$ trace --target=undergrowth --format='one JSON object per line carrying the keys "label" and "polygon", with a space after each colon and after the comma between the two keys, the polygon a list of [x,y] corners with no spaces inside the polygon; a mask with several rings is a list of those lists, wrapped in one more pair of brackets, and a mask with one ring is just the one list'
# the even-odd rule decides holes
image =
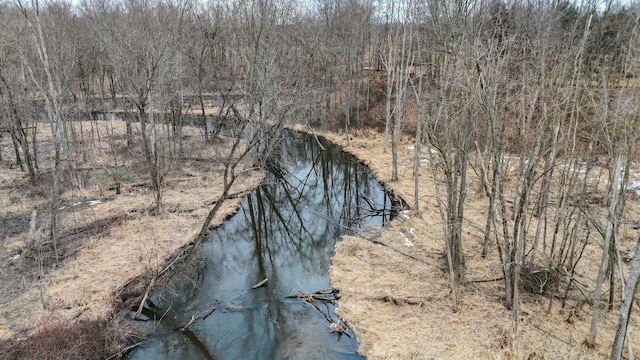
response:
{"label": "undergrowth", "polygon": [[122,350],[133,344],[140,342],[145,336],[142,330],[122,320],[107,318],[88,320],[80,320],[74,321],[50,318],[43,321],[32,336],[27,339],[19,340],[12,339],[4,342],[0,342],[0,358],[10,360],[37,360],[81,359],[85,360],[100,359],[120,359],[124,354]]}

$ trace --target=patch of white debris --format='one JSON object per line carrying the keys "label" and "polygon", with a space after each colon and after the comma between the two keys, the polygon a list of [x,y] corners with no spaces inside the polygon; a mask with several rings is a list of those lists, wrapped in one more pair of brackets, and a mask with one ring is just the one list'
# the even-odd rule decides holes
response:
{"label": "patch of white debris", "polygon": [[408,239],[404,233],[400,232],[398,233],[403,237],[404,241],[404,246],[411,247],[415,245]]}
{"label": "patch of white debris", "polygon": [[635,172],[631,174],[633,177],[633,181],[632,179],[627,187],[627,190],[635,191],[635,192],[640,198],[640,173],[636,172]]}
{"label": "patch of white debris", "polygon": [[[634,191],[640,198],[640,172],[632,172],[627,185],[626,183],[625,190],[628,191]],[[605,186],[608,186],[609,182],[607,178],[604,181]],[[620,181],[621,183],[623,179],[621,177]]]}
{"label": "patch of white debris", "polygon": [[[102,201],[100,200],[87,200],[89,201],[81,202],[75,202],[68,206],[69,207],[75,207],[85,203],[90,206],[93,206],[102,203]],[[63,210],[68,207],[66,206],[61,206],[63,207],[59,207],[58,210]]]}

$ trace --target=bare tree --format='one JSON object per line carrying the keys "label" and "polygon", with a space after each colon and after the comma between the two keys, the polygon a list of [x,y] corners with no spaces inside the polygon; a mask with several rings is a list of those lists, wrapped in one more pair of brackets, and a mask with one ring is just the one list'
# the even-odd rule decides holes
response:
{"label": "bare tree", "polygon": [[59,23],[49,22],[50,28],[45,30],[45,12],[37,1],[27,5],[18,0],[17,6],[24,20],[30,39],[29,46],[23,49],[22,58],[31,80],[38,92],[44,99],[44,107],[50,127],[54,151],[50,208],[50,236],[53,244],[56,261],[58,261],[58,222],[57,218],[59,197],[63,169],[62,165],[65,161],[71,170],[67,125],[64,118],[63,99],[68,87],[64,81],[72,65],[65,66],[67,51],[74,51],[68,46],[62,46],[52,53],[50,42],[61,41],[52,37],[52,33],[58,36],[64,36],[64,34],[53,30],[50,26],[56,26],[60,29]]}
{"label": "bare tree", "polygon": [[[125,94],[125,100],[133,105],[137,112],[137,121],[140,125],[140,134],[142,138],[142,148],[154,196],[154,204],[157,212],[162,214],[162,204],[165,173],[170,160],[166,150],[166,145],[159,133],[159,115],[164,108],[160,95],[163,85],[160,80],[167,80],[163,77],[176,69],[171,67],[178,50],[178,45],[181,39],[185,2],[173,4],[147,0],[130,0],[120,3],[96,2],[94,6],[87,9],[89,16],[105,30],[95,34],[107,50],[117,77],[116,82],[119,92]],[[127,121],[127,132],[130,140],[131,122]]]}
{"label": "bare tree", "polygon": [[[221,204],[230,194],[229,192],[239,175],[248,170],[268,168],[271,151],[278,146],[283,132],[285,123],[291,121],[299,111],[304,108],[307,97],[308,86],[305,82],[308,64],[297,49],[303,46],[300,42],[287,42],[288,34],[288,26],[294,26],[298,21],[302,21],[288,3],[257,0],[241,0],[234,3],[226,11],[237,50],[230,59],[231,74],[235,88],[242,96],[242,104],[231,103],[230,108],[229,120],[233,121],[233,135],[222,157],[225,167],[223,177],[223,191],[205,221],[198,237],[200,241],[205,235],[211,221],[219,209]],[[239,168],[244,163],[244,169]]]}
{"label": "bare tree", "polygon": [[[626,336],[628,336],[628,325],[631,307],[633,301],[639,275],[640,275],[640,239],[639,237],[636,247],[632,263],[627,280],[626,287],[623,291],[623,297],[614,343],[612,347],[611,358],[613,360],[617,360],[621,358],[623,345]],[[626,341],[631,342],[630,337]]]}
{"label": "bare tree", "polygon": [[[31,125],[24,119],[23,108],[20,103],[23,99],[16,94],[16,89],[14,84],[18,82],[15,78],[16,74],[15,61],[19,59],[10,59],[9,56],[12,52],[9,47],[4,47],[2,52],[6,57],[0,61],[0,97],[3,103],[2,120],[11,136],[17,165],[24,171],[25,163],[31,185],[35,187],[37,171],[35,159],[35,150],[30,150],[29,137],[30,133],[28,129]],[[22,157],[20,154],[20,149],[22,149]]]}

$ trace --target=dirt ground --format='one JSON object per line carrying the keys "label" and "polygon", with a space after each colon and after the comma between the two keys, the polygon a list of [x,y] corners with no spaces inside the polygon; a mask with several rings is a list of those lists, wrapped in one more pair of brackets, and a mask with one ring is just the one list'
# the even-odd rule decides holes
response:
{"label": "dirt ground", "polygon": [[[222,165],[216,159],[225,143],[206,144],[197,128],[185,128],[184,155],[179,160],[167,164],[166,185],[164,196],[164,215],[152,215],[153,199],[140,149],[127,149],[125,145],[124,122],[94,122],[72,123],[77,137],[82,136],[85,156],[76,156],[76,177],[65,180],[78,182],[80,188],[63,192],[59,220],[61,237],[58,242],[59,262],[55,261],[51,245],[44,233],[48,226],[46,181],[51,176],[47,169],[42,169],[41,188],[31,189],[26,174],[17,168],[9,135],[0,138],[2,161],[0,172],[0,340],[23,338],[32,334],[37,327],[47,319],[80,320],[103,318],[113,312],[116,292],[120,287],[141,275],[157,272],[169,257],[194,239],[215,199],[222,192],[221,177]],[[262,181],[262,173],[245,172],[231,192],[249,191]],[[237,209],[240,199],[227,201],[212,224],[219,224]],[[38,146],[47,149],[49,129],[41,126]],[[115,192],[115,178],[121,182],[121,195]],[[50,164],[45,152],[40,160],[41,164]]]}
{"label": "dirt ground", "polygon": [[[330,273],[332,284],[342,292],[337,313],[353,327],[360,346],[358,351],[369,359],[598,359],[609,357],[618,318],[619,297],[614,311],[601,311],[597,348],[591,350],[584,344],[589,328],[592,311],[590,305],[580,302],[578,297],[569,300],[563,310],[557,298],[549,307],[550,297],[521,292],[518,337],[512,338],[512,313],[503,306],[504,287],[502,280],[490,281],[502,276],[496,249],[492,248],[487,260],[481,258],[481,237],[485,219],[485,201],[478,179],[471,177],[467,201],[463,243],[467,264],[467,283],[462,286],[461,308],[457,313],[452,312],[450,287],[448,281],[442,224],[435,199],[433,177],[429,166],[421,166],[420,213],[414,209],[402,212],[387,228],[368,229],[363,236],[347,236],[337,244]],[[399,148],[399,182],[391,182],[391,153],[383,151],[383,139],[380,134],[364,132],[347,142],[343,135],[323,134],[368,165],[385,185],[411,205],[413,201],[412,143],[407,138]],[[619,239],[621,251],[626,254],[635,248],[638,231],[631,228],[629,219],[639,219],[638,200],[634,199],[627,204],[628,209]],[[595,281],[600,251],[588,248],[579,271],[585,280]],[[629,325],[634,350],[640,349],[640,314],[635,306]]]}

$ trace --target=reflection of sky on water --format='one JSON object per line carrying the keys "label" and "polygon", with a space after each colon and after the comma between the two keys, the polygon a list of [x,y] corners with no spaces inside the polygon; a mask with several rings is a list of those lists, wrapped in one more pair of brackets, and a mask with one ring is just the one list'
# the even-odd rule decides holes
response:
{"label": "reflection of sky on water", "polygon": [[[215,304],[220,309],[230,305],[244,310],[227,312],[216,311],[205,320],[197,320],[186,333],[170,332],[131,355],[131,359],[338,359],[361,358],[355,353],[356,343],[345,336],[338,340],[336,335],[329,333],[327,321],[314,310],[297,300],[285,299],[287,295],[312,292],[329,287],[328,271],[335,241],[350,228],[362,223],[381,224],[386,219],[367,216],[370,207],[363,198],[363,194],[377,204],[390,206],[390,201],[368,170],[335,146],[324,142],[325,151],[321,151],[314,138],[307,136],[287,137],[283,142],[276,163],[284,164],[284,177],[269,176],[266,183],[245,199],[238,214],[212,233],[204,248],[207,263],[194,295],[187,299],[172,299],[171,310],[167,316],[167,322],[176,323],[187,321],[194,314]],[[247,290],[265,278],[269,278],[268,285],[256,290]],[[183,309],[197,303],[198,311],[185,313]],[[328,309],[334,317],[333,309]],[[323,310],[324,304],[318,303]]]}

